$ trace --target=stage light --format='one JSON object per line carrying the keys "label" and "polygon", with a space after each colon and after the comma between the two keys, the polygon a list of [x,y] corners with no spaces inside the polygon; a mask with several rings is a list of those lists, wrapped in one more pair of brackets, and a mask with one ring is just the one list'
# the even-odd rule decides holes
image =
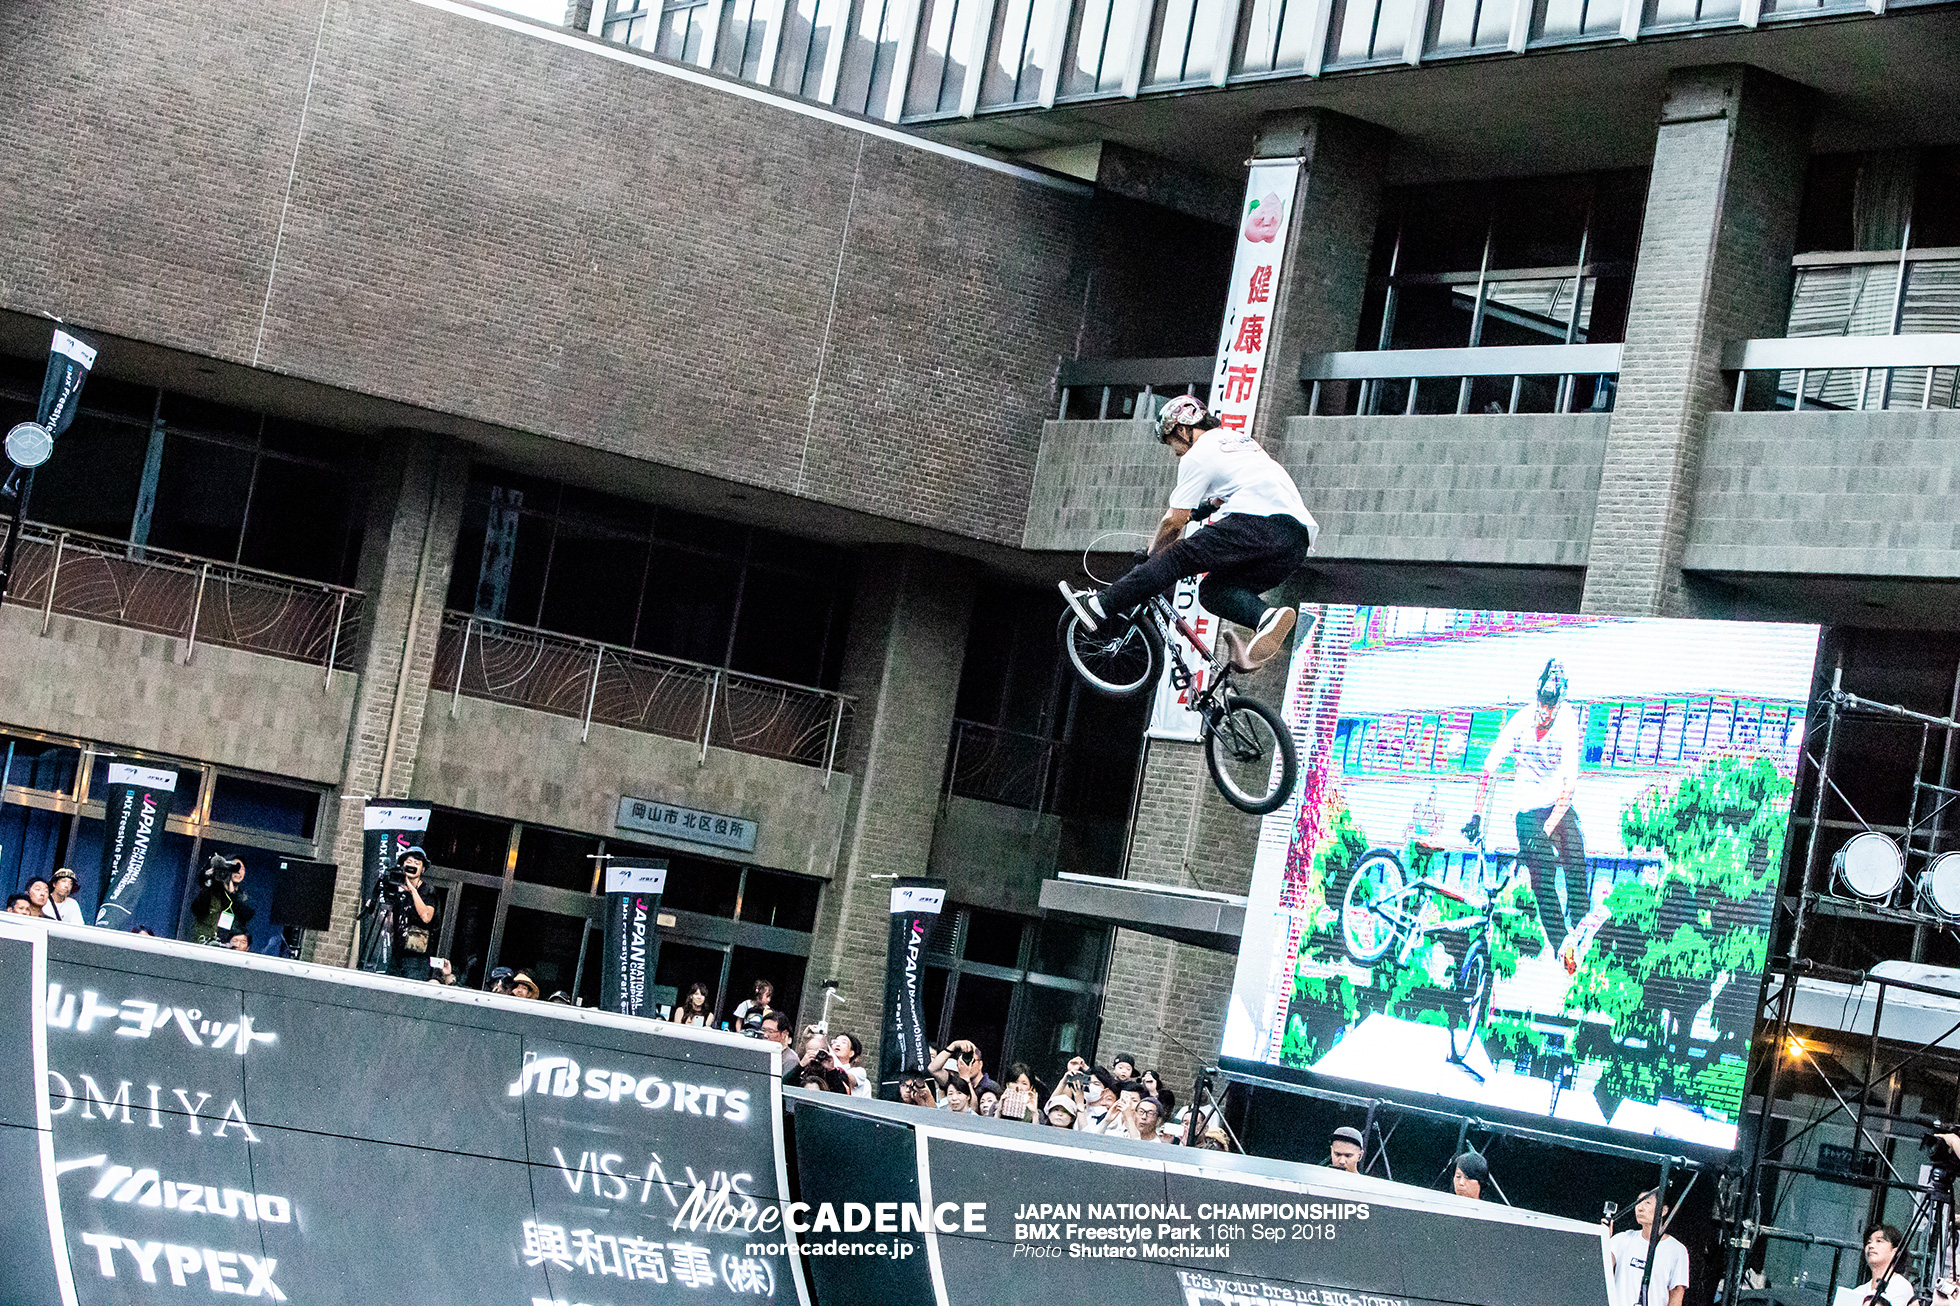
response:
{"label": "stage light", "polygon": [[1960,852],[1950,851],[1937,856],[1920,878],[1920,891],[1923,901],[1941,916],[1951,919],[1960,919]]}
{"label": "stage light", "polygon": [[1834,874],[1854,895],[1873,900],[1886,898],[1900,882],[1904,868],[1903,855],[1897,843],[1885,835],[1870,830],[1854,835],[1834,856],[1831,862]]}

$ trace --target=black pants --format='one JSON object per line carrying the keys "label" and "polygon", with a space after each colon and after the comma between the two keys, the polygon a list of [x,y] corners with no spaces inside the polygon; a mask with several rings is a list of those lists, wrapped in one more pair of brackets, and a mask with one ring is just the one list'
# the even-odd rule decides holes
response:
{"label": "black pants", "polygon": [[1591,907],[1590,873],[1577,816],[1569,807],[1548,837],[1544,825],[1553,808],[1543,807],[1517,813],[1519,859],[1529,870],[1542,926],[1555,953]]}
{"label": "black pants", "polygon": [[1311,542],[1306,527],[1292,517],[1230,515],[1176,541],[1118,579],[1100,596],[1104,612],[1120,614],[1171,588],[1180,579],[1209,572],[1199,590],[1199,600],[1207,610],[1247,628],[1256,627],[1268,608],[1259,595],[1283,581],[1305,562]]}

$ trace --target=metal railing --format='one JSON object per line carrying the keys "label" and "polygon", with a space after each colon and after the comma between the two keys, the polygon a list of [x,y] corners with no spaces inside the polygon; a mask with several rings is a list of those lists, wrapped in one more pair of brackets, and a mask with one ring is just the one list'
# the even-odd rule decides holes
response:
{"label": "metal railing", "polygon": [[698,763],[704,764],[711,746],[824,768],[826,785],[849,733],[853,701],[846,695],[452,611],[444,614],[431,685],[451,692],[453,717],[464,695],[515,705],[580,720],[582,741],[595,723],[691,741],[699,747]]}
{"label": "metal railing", "polygon": [[1309,355],[1301,361],[1300,380],[1309,386],[1308,416],[1321,416],[1326,387],[1340,384],[1343,414],[1375,415],[1381,413],[1422,414],[1611,411],[1621,359],[1620,344],[1588,344],[1472,347],[1443,349],[1355,351]]}
{"label": "metal railing", "polygon": [[[1736,373],[1733,410],[1861,411],[1903,408],[1923,410],[1960,408],[1960,333],[1890,335],[1818,336],[1733,342],[1724,350],[1723,367]],[[1749,383],[1752,375],[1775,373],[1775,386]]]}
{"label": "metal railing", "polygon": [[1063,359],[1059,372],[1060,400],[1057,420],[1119,420],[1155,416],[1155,399],[1182,394],[1208,395],[1215,358],[1208,356],[1135,359]]}
{"label": "metal railing", "polygon": [[964,720],[954,721],[945,781],[946,794],[1040,812],[1052,811],[1062,741]]}
{"label": "metal railing", "polygon": [[352,668],[365,606],[361,591],[32,522],[23,527],[15,574],[5,601],[41,611],[41,634],[48,634],[55,613],[176,637],[182,641],[178,660],[188,664],[202,643],[321,665],[325,690],[335,670]]}

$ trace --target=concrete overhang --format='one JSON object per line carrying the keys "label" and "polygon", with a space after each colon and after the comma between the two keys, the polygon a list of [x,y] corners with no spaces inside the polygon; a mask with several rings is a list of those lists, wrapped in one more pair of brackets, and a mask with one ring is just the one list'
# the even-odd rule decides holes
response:
{"label": "concrete overhang", "polygon": [[1071,917],[1120,927],[1218,951],[1237,953],[1244,924],[1247,899],[1241,896],[1063,872],[1041,884],[1039,904],[1044,915]]}

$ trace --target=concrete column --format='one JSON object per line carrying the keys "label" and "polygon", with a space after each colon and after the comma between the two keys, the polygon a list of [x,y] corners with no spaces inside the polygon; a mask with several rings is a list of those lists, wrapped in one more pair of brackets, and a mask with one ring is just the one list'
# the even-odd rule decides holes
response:
{"label": "concrete column", "polygon": [[1610,425],[1591,537],[1582,610],[1591,614],[1690,615],[1680,567],[1708,412],[1733,402],[1733,389],[1720,370],[1721,350],[1729,340],[1782,335],[1786,323],[1795,235],[1811,129],[1810,93],[1756,69],[1727,66],[1676,71],[1664,96],[1626,331],[1619,386]]}
{"label": "concrete column", "polygon": [[366,596],[366,639],[341,785],[333,809],[332,859],[338,864],[331,929],[315,943],[312,960],[347,965],[362,884],[362,799],[375,796],[406,797],[413,773],[441,618],[468,480],[469,461],[465,451],[443,439],[415,432],[383,436],[389,447],[378,462],[357,581]]}
{"label": "concrete column", "polygon": [[1265,376],[1252,429],[1270,449],[1283,439],[1285,418],[1306,414],[1309,392],[1297,380],[1303,355],[1356,349],[1371,252],[1379,217],[1383,166],[1392,137],[1384,129],[1338,114],[1318,110],[1272,116],[1262,122],[1253,150],[1254,158],[1300,158],[1302,165],[1295,193],[1284,272],[1269,326]]}
{"label": "concrete column", "polygon": [[842,689],[857,697],[850,746],[839,767],[858,776],[836,878],[826,891],[803,989],[803,1019],[813,1019],[821,1007],[822,981],[836,978],[849,1005],[833,1011],[833,1027],[857,1033],[864,1042],[864,1065],[878,1066],[892,876],[927,873],[973,599],[974,578],[968,563],[906,547],[868,553],[860,570],[848,639]]}
{"label": "concrete column", "polygon": [[[1105,984],[1096,1059],[1105,1065],[1119,1052],[1135,1053],[1141,1060],[1140,1069],[1156,1068],[1185,1102],[1199,1065],[1215,1063],[1237,963],[1235,955],[1118,928]],[[1148,748],[1125,876],[1128,880],[1243,895],[1249,888],[1262,819],[1239,812],[1220,797],[1211,779],[1200,744],[1151,739]],[[1282,702],[1287,659],[1282,655],[1245,683],[1248,692],[1273,704]]]}

